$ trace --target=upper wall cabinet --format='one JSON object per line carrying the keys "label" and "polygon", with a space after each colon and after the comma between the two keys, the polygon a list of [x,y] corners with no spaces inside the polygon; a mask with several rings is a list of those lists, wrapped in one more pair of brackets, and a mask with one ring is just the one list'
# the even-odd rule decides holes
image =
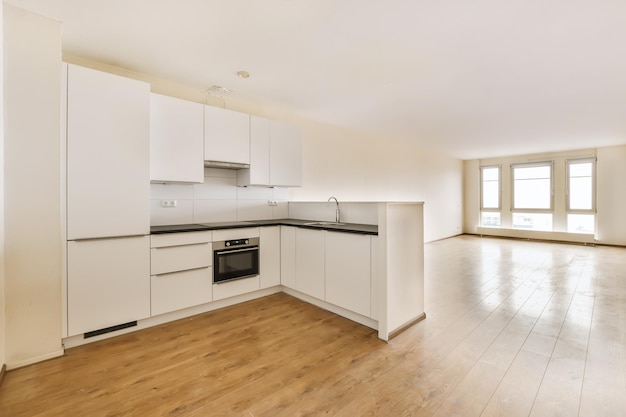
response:
{"label": "upper wall cabinet", "polygon": [[[204,160],[212,162],[250,165],[250,115],[217,107],[204,105]],[[212,165],[207,161],[207,166]]]}
{"label": "upper wall cabinet", "polygon": [[301,132],[298,127],[281,122],[254,116],[251,116],[250,135],[250,168],[238,171],[238,185],[243,186],[251,185],[274,186],[302,186],[302,143]]}
{"label": "upper wall cabinet", "polygon": [[67,65],[67,240],[91,238],[148,234],[150,229],[149,183],[149,114],[150,86],[146,83],[74,65]]}
{"label": "upper wall cabinet", "polygon": [[203,129],[203,104],[188,101],[152,93],[150,99],[150,181],[155,182],[167,182],[200,183],[204,182],[203,151],[204,146]]}

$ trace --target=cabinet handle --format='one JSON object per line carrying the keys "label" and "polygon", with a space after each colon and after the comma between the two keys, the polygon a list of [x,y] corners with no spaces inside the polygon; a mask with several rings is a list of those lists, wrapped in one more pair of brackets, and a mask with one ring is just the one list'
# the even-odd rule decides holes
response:
{"label": "cabinet handle", "polygon": [[152,276],[159,277],[163,276],[170,275],[182,272],[198,270],[203,269],[208,269],[212,266],[202,266],[204,267],[199,267],[187,269],[180,270],[163,273],[157,274],[152,275]]}
{"label": "cabinet handle", "polygon": [[198,243],[190,243],[184,244],[186,243],[181,244],[177,244],[162,246],[157,246],[151,248],[153,249],[165,249],[174,247],[178,247],[193,246],[207,245],[212,242],[202,242]]}
{"label": "cabinet handle", "polygon": [[67,240],[69,241],[76,242],[83,242],[99,240],[123,239],[130,238],[142,238],[148,236],[148,237],[151,235],[143,234],[138,234],[134,235],[115,236],[105,237],[83,238]]}

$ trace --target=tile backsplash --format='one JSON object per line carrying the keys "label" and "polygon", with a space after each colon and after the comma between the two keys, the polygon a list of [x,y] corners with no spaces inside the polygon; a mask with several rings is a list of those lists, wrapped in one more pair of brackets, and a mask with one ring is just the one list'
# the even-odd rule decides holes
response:
{"label": "tile backsplash", "polygon": [[[162,225],[238,221],[288,218],[288,188],[237,187],[237,173],[233,170],[210,168],[205,168],[203,184],[151,184],[151,226]],[[176,200],[176,207],[163,207],[162,200]],[[277,206],[270,206],[269,201],[277,202]]]}

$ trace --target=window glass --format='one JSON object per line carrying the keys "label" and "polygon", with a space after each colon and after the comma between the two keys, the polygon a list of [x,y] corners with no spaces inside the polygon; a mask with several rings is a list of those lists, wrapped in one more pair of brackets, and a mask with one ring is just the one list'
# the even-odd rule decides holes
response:
{"label": "window glass", "polygon": [[500,167],[481,167],[482,184],[481,193],[482,196],[481,207],[485,209],[500,209]]}
{"label": "window glass", "polygon": [[501,223],[500,222],[500,216],[501,218],[500,212],[482,212],[481,215],[481,226],[486,227],[500,227]]}
{"label": "window glass", "polygon": [[552,231],[552,213],[513,213],[513,228],[516,229],[536,230],[545,231]]}
{"label": "window glass", "polygon": [[513,209],[552,209],[552,163],[539,165],[535,164],[531,165],[520,165],[512,166],[513,186]]}
{"label": "window glass", "polygon": [[568,226],[568,232],[573,233],[586,233],[593,234],[595,229],[595,216],[592,214],[568,214],[567,218]]}
{"label": "window glass", "polygon": [[568,161],[568,206],[570,210],[594,210],[593,172],[593,166],[594,162],[589,160],[583,161]]}

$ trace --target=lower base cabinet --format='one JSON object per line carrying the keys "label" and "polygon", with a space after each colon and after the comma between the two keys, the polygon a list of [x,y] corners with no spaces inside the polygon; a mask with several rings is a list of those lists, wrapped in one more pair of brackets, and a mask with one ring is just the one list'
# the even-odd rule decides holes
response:
{"label": "lower base cabinet", "polygon": [[280,226],[274,226],[270,227],[260,227],[260,289],[281,285],[281,237]]}
{"label": "lower base cabinet", "polygon": [[68,241],[67,248],[68,337],[138,320],[150,317],[150,236],[145,236]]}
{"label": "lower base cabinet", "polygon": [[288,288],[296,289],[296,227],[286,226],[281,226],[280,235],[280,284]]}
{"label": "lower base cabinet", "polygon": [[325,301],[365,316],[371,317],[371,264],[370,260],[371,248],[370,236],[346,233],[326,232],[325,243]]}
{"label": "lower base cabinet", "polygon": [[151,315],[153,316],[187,308],[210,302],[212,301],[212,270],[212,234],[209,230],[198,232],[189,232],[153,235],[151,241]]}
{"label": "lower base cabinet", "polygon": [[213,284],[213,300],[215,301],[227,298],[252,292],[260,289],[259,285],[259,276],[246,278],[215,284]]}
{"label": "lower base cabinet", "polygon": [[296,290],[321,300],[325,300],[324,259],[325,249],[325,231],[300,228],[296,230],[296,255],[295,259],[296,271]]}
{"label": "lower base cabinet", "polygon": [[151,276],[151,315],[158,315],[210,302],[212,301],[212,267],[200,268]]}

